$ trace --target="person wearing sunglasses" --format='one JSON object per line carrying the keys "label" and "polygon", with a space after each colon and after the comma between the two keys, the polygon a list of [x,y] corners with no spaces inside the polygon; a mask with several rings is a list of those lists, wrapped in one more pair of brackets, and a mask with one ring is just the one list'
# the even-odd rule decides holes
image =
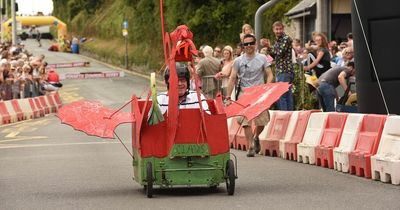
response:
{"label": "person wearing sunglasses", "polygon": [[[244,35],[242,46],[244,49],[244,53],[235,59],[233,65],[227,88],[227,96],[230,96],[236,83],[238,83],[237,88],[238,93],[236,94],[240,99],[243,89],[254,86],[261,85],[265,83],[271,83],[273,80],[273,75],[270,66],[271,64],[267,60],[267,56],[260,54],[256,51],[256,39],[254,35],[250,34]],[[236,118],[237,122],[243,127],[247,141],[249,146],[247,156],[249,157],[253,157],[260,152],[260,144],[258,136],[263,130],[265,125],[267,125],[269,121],[269,114],[267,109],[254,119],[256,127],[255,133],[253,133],[251,126],[252,122],[247,120],[243,117]],[[227,105],[230,105],[230,100],[227,100]]]}
{"label": "person wearing sunglasses", "polygon": [[[272,29],[275,35],[276,40],[273,46],[269,50],[269,54],[274,58],[276,66],[276,82],[287,82],[292,83],[294,78],[294,68],[292,60],[292,40],[289,36],[284,33],[284,25],[279,20],[273,24]],[[289,90],[278,100],[277,105],[280,110],[294,110],[292,88],[291,86]]]}
{"label": "person wearing sunglasses", "polygon": [[218,46],[214,48],[213,57],[214,57],[218,59],[222,60],[223,57],[221,47]]}

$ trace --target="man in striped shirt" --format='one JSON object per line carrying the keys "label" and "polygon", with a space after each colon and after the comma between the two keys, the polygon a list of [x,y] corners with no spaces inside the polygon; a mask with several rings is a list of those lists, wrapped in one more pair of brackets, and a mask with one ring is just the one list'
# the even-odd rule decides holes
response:
{"label": "man in striped shirt", "polygon": [[[176,71],[178,76],[178,83],[179,105],[179,109],[186,109],[193,108],[191,109],[200,108],[199,103],[196,91],[189,91],[190,83],[190,74],[187,66],[183,64],[177,63],[176,67]],[[157,96],[157,100],[163,115],[168,109],[169,99],[167,92],[163,92],[165,93],[161,93]],[[202,106],[203,110],[209,113],[208,105],[204,96],[201,94],[200,100],[201,98]],[[168,89],[169,87],[169,80],[170,72],[167,67],[164,74],[164,78]]]}

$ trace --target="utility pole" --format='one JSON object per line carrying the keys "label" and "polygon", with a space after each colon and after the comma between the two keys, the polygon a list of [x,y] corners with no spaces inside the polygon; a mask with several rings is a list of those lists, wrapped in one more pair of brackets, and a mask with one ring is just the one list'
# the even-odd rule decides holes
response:
{"label": "utility pole", "polygon": [[125,69],[128,69],[129,65],[128,67],[128,38],[129,37],[125,36]]}
{"label": "utility pole", "polygon": [[16,6],[15,4],[15,0],[11,0],[11,7],[12,23],[12,44],[15,45],[17,44],[17,32],[16,15],[15,6]]}

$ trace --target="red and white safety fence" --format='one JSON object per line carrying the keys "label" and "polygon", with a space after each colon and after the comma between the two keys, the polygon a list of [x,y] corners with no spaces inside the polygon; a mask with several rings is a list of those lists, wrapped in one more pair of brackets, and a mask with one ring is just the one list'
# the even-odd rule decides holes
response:
{"label": "red and white safety fence", "polygon": [[47,95],[30,98],[18,99],[9,100],[5,101],[0,101],[0,126],[6,124],[14,123],[20,121],[42,117],[48,114],[53,113],[57,113],[59,109],[62,105],[62,101],[58,92],[53,92]]}
{"label": "red and white safety fence", "polygon": [[103,78],[107,78],[124,77],[124,72],[122,71],[109,71],[105,72],[86,72],[68,73],[62,73],[60,74],[60,78],[61,80],[72,79],[88,79]]}
{"label": "red and white safety fence", "polygon": [[52,68],[65,68],[82,67],[88,67],[90,66],[90,62],[86,61],[82,62],[76,62],[66,63],[62,63],[48,64],[46,67],[47,69]]}
{"label": "red and white safety fence", "polygon": [[[316,110],[308,111],[270,111],[270,121],[259,136],[261,146],[261,150],[260,154],[268,156],[279,156],[285,159],[319,166],[367,178],[391,183],[398,186],[400,182],[400,116],[390,116],[374,114],[360,114],[329,112],[323,113]],[[231,148],[242,150],[247,150],[249,146],[243,130],[235,119],[228,119],[229,137]]]}

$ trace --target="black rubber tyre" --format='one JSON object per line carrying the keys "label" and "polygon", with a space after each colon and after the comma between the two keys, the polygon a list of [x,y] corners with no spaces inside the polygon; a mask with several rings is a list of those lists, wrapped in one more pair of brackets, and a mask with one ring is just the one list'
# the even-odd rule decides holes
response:
{"label": "black rubber tyre", "polygon": [[227,162],[226,169],[226,183],[227,191],[228,195],[234,195],[235,189],[235,178],[236,180],[235,173],[235,168],[234,164],[232,160],[228,160]]}
{"label": "black rubber tyre", "polygon": [[154,178],[153,175],[153,171],[151,162],[147,162],[146,167],[146,178],[147,184],[145,188],[147,197],[150,198],[154,197],[153,196],[153,182]]}

